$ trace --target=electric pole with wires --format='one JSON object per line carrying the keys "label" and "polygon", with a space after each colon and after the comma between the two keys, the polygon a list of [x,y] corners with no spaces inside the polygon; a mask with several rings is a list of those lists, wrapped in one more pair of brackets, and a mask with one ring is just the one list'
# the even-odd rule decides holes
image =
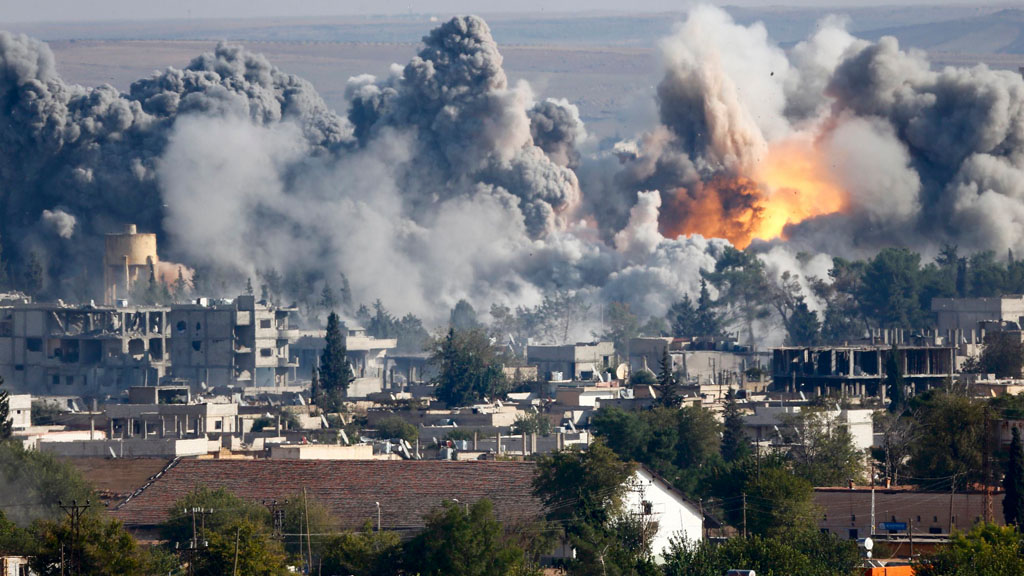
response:
{"label": "electric pole with wires", "polygon": [[66,512],[71,521],[71,536],[70,548],[68,558],[69,569],[67,573],[71,576],[75,576],[81,573],[80,558],[78,554],[79,542],[79,530],[82,516],[91,505],[88,499],[84,505],[78,505],[77,500],[73,500],[70,505],[65,505],[62,501],[58,501],[59,507]]}

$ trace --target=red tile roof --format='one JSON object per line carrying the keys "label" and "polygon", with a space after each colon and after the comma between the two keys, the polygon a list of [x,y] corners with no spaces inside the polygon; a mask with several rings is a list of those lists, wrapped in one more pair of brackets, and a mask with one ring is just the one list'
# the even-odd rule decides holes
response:
{"label": "red tile roof", "polygon": [[532,495],[531,483],[535,473],[535,463],[529,462],[479,461],[338,461],[262,460],[182,460],[150,486],[110,512],[132,529],[154,526],[164,521],[175,502],[197,487],[225,488],[239,497],[251,501],[292,498],[305,488],[308,496],[320,502],[332,512],[343,528],[358,528],[368,521],[376,523],[377,509],[375,502],[380,502],[383,529],[416,530],[423,527],[423,516],[448,499],[468,503],[487,497],[493,502],[496,515],[501,522],[514,523],[540,517],[543,512],[541,502]]}

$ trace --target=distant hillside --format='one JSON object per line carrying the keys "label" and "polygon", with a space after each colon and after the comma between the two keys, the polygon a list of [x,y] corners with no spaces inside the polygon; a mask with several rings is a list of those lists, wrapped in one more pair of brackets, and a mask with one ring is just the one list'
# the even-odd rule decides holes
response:
{"label": "distant hillside", "polygon": [[873,39],[888,35],[897,37],[902,46],[921,48],[930,51],[1000,54],[1024,54],[1024,9],[1006,9],[994,13],[980,16],[946,21],[885,28],[862,32],[862,36]]}

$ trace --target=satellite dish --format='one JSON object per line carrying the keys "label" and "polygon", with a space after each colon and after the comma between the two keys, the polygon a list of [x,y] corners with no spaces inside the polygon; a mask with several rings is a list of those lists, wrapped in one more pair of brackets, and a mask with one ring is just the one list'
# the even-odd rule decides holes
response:
{"label": "satellite dish", "polygon": [[628,372],[628,365],[625,363],[620,363],[615,370],[615,374],[616,378],[620,380],[624,380],[627,376]]}

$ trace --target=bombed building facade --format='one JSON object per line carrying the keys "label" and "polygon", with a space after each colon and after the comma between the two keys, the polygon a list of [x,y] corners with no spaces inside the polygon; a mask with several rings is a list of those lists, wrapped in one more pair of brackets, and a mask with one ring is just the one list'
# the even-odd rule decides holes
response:
{"label": "bombed building facade", "polygon": [[289,358],[289,344],[298,334],[289,328],[288,316],[292,310],[255,302],[254,297],[244,295],[235,299],[212,304],[204,299],[195,304],[121,307],[92,305],[72,306],[59,303],[17,303],[0,305],[0,373],[7,389],[30,394],[99,396],[115,394],[132,386],[154,386],[167,376],[197,386],[283,386],[293,378],[289,373],[297,364]]}
{"label": "bombed building facade", "polygon": [[906,345],[893,346],[887,343],[855,345],[776,348],[773,352],[772,367],[773,387],[777,390],[815,395],[872,396],[885,397],[886,362],[889,354],[895,354],[897,364],[906,383],[916,393],[941,385],[954,377],[956,356],[952,346]]}

